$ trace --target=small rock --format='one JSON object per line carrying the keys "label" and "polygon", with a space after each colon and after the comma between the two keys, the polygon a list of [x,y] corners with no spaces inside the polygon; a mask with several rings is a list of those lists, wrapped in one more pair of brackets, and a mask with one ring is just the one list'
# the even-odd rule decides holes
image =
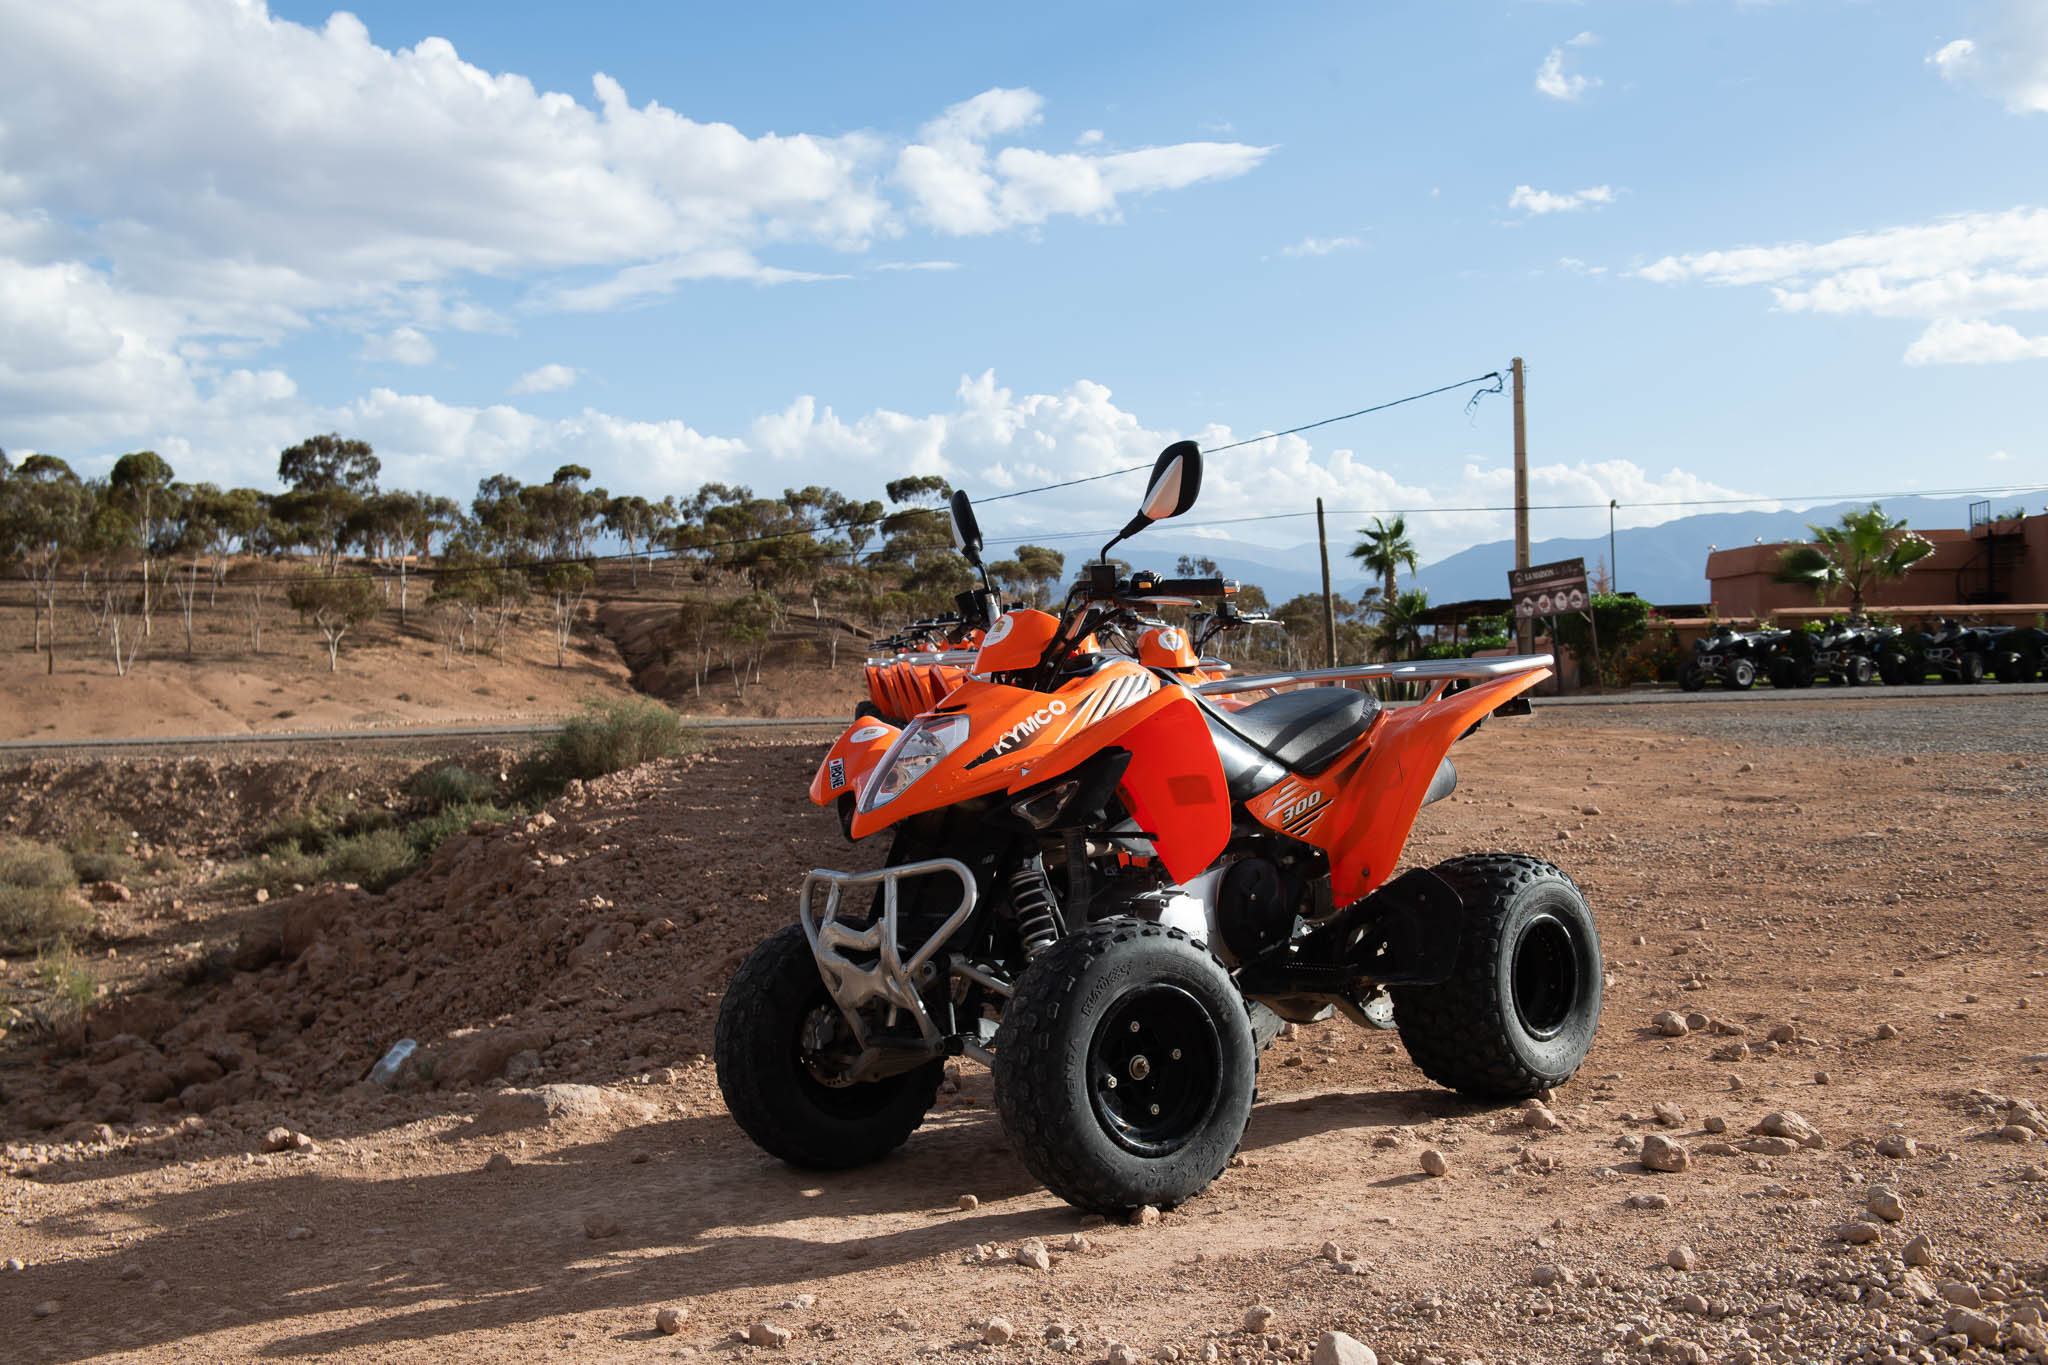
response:
{"label": "small rock", "polygon": [[1588,816],[1597,816],[1602,813],[1600,809],[1597,805],[1589,804],[1581,805],[1580,814]]}
{"label": "small rock", "polygon": [[1865,1244],[1879,1241],[1882,1235],[1881,1230],[1874,1224],[1858,1220],[1842,1224],[1836,1230],[1836,1238],[1850,1244]]}
{"label": "small rock", "polygon": [[[1920,1304],[1931,1304],[1940,1297],[1933,1284],[1916,1269],[1906,1271],[1899,1281],[1899,1291]],[[1914,1238],[1915,1243],[1924,1243],[1924,1238]],[[1908,1243],[1909,1253],[1914,1243]]]}
{"label": "small rock", "polygon": [[1922,1233],[1909,1240],[1903,1249],[1903,1257],[1907,1264],[1915,1267],[1930,1268],[1934,1263],[1933,1244],[1929,1235]]}
{"label": "small rock", "polygon": [[1669,1037],[1682,1037],[1689,1033],[1689,1029],[1684,1018],[1671,1011],[1664,1011],[1653,1017],[1652,1025],[1659,1034]]}
{"label": "small rock", "polygon": [[1943,1282],[1938,1286],[1938,1291],[1942,1298],[1953,1304],[1966,1309],[1977,1309],[1983,1307],[1984,1301],[1980,1291],[1973,1283],[1967,1281],[1952,1280]]}
{"label": "small rock", "polygon": [[313,1235],[312,1228],[304,1226],[294,1226],[285,1232],[284,1239],[288,1241],[300,1241],[310,1239]]}
{"label": "small rock", "polygon": [[1741,1150],[1755,1155],[1774,1156],[1784,1156],[1792,1154],[1800,1149],[1798,1144],[1787,1138],[1775,1137],[1760,1137],[1750,1139],[1740,1144]]}
{"label": "small rock", "polygon": [[1754,764],[1749,761],[1744,761],[1736,768],[1737,773],[1748,773],[1754,771]]}
{"label": "small rock", "polygon": [[1432,1177],[1440,1178],[1448,1176],[1450,1168],[1447,1160],[1442,1152],[1434,1148],[1427,1148],[1420,1154],[1419,1163],[1424,1173]]}
{"label": "small rock", "polygon": [[962,1194],[956,1201],[957,1208],[963,1212],[975,1211],[979,1206],[979,1198],[972,1194]]}
{"label": "small rock", "polygon": [[1699,1032],[1707,1030],[1711,1023],[1710,1018],[1703,1013],[1695,1011],[1688,1013],[1684,1018],[1690,1032]]}
{"label": "small rock", "polygon": [[1547,1288],[1560,1282],[1564,1278],[1562,1269],[1555,1264],[1544,1263],[1534,1267],[1531,1274],[1532,1283],[1538,1288]]}
{"label": "small rock", "polygon": [[1042,1242],[1034,1238],[1019,1245],[1012,1258],[1015,1263],[1028,1269],[1046,1271],[1052,1267],[1048,1251]]}
{"label": "small rock", "polygon": [[1257,1334],[1266,1332],[1277,1317],[1276,1309],[1265,1305],[1257,1305],[1247,1310],[1244,1315],[1243,1326],[1246,1332]]}
{"label": "small rock", "polygon": [[1753,1134],[1782,1137],[1804,1146],[1817,1147],[1824,1145],[1821,1135],[1815,1127],[1794,1111],[1773,1111],[1748,1130]]}
{"label": "small rock", "polygon": [[1561,1127],[1561,1121],[1556,1113],[1545,1106],[1539,1104],[1522,1112],[1522,1121],[1524,1126],[1538,1130],[1553,1130]]}
{"label": "small rock", "polygon": [[1887,1022],[1879,1025],[1874,1036],[1881,1040],[1892,1040],[1900,1037],[1900,1030],[1893,1024]]}
{"label": "small rock", "polygon": [[1092,1245],[1089,1239],[1081,1233],[1076,1232],[1069,1235],[1062,1244],[1062,1249],[1069,1252],[1078,1253],[1084,1253],[1091,1250]]}
{"label": "small rock", "polygon": [[983,1341],[987,1344],[997,1346],[1005,1345],[1015,1337],[1015,1329],[1012,1323],[1001,1317],[992,1317],[985,1325],[983,1332]]}
{"label": "small rock", "polygon": [[25,1270],[25,1263],[20,1257],[8,1257],[4,1263],[4,1270],[11,1272],[17,1272]]}
{"label": "small rock", "polygon": [[1157,1207],[1147,1204],[1135,1209],[1129,1216],[1128,1221],[1131,1226],[1141,1226],[1148,1227],[1156,1225],[1160,1221],[1161,1215]]}
{"label": "small rock", "polygon": [[1122,1343],[1111,1343],[1106,1354],[1104,1365],[1140,1365],[1140,1356],[1134,1348]]}
{"label": "small rock", "polygon": [[1683,1109],[1675,1104],[1660,1101],[1653,1108],[1654,1117],[1661,1126],[1673,1128],[1683,1125],[1686,1119]]}
{"label": "small rock", "polygon": [[1325,1332],[1317,1341],[1310,1359],[1311,1365],[1378,1365],[1378,1358],[1370,1348],[1347,1334],[1335,1330]]}
{"label": "small rock", "polygon": [[485,1171],[493,1173],[501,1173],[509,1171],[513,1168],[512,1158],[505,1152],[496,1152],[488,1159],[485,1165]]}
{"label": "small rock", "polygon": [[604,1214],[593,1213],[587,1216],[583,1225],[586,1237],[596,1240],[617,1236],[621,1230],[621,1225],[616,1219]]}
{"label": "small rock", "polygon": [[1644,1210],[1659,1210],[1671,1208],[1671,1199],[1663,1193],[1642,1193],[1631,1196],[1624,1201],[1626,1207]]}
{"label": "small rock", "polygon": [[1797,1031],[1791,1024],[1781,1024],[1772,1028],[1767,1035],[1767,1041],[1779,1044],[1789,1044],[1797,1041]]}
{"label": "small rock", "polygon": [[689,1308],[663,1307],[656,1312],[655,1321],[657,1329],[665,1335],[676,1335],[682,1331],[690,1313]]}
{"label": "small rock", "polygon": [[1818,1086],[1826,1086],[1832,1084],[1832,1078],[1831,1073],[1824,1070],[1814,1072],[1814,1083]]}
{"label": "small rock", "polygon": [[1726,1119],[1720,1116],[1707,1116],[1703,1121],[1703,1129],[1710,1134],[1721,1134],[1726,1132],[1728,1127]]}
{"label": "small rock", "polygon": [[1998,1129],[1997,1136],[2003,1140],[2023,1145],[2035,1142],[2038,1136],[2033,1129],[2020,1124],[2008,1124]]}
{"label": "small rock", "polygon": [[33,1316],[40,1319],[53,1316],[58,1310],[59,1305],[54,1301],[45,1301],[35,1304],[32,1310]]}
{"label": "small rock", "polygon": [[791,1330],[762,1321],[755,1324],[748,1330],[747,1339],[749,1343],[756,1346],[780,1349],[786,1347],[792,1336]]}
{"label": "small rock", "polygon": [[1869,1211],[1888,1222],[1898,1222],[1904,1217],[1905,1209],[1902,1198],[1895,1189],[1884,1185],[1872,1185],[1867,1192],[1866,1205]]}
{"label": "small rock", "polygon": [[1682,1271],[1690,1271],[1696,1268],[1698,1261],[1696,1253],[1689,1246],[1681,1245],[1671,1249],[1667,1254],[1666,1261],[1671,1268]]}
{"label": "small rock", "polygon": [[313,1150],[314,1145],[312,1139],[283,1126],[274,1126],[263,1133],[260,1145],[263,1152],[270,1153]]}
{"label": "small rock", "polygon": [[1918,1152],[1917,1142],[1908,1135],[1897,1133],[1891,1133],[1877,1143],[1875,1149],[1879,1155],[1892,1159],[1906,1159],[1916,1156]]}
{"label": "small rock", "polygon": [[1340,1262],[1347,1259],[1342,1250],[1335,1242],[1326,1240],[1318,1252],[1319,1258],[1331,1262]]}
{"label": "small rock", "polygon": [[1982,1347],[1996,1347],[2000,1332],[1998,1321],[1979,1313],[1959,1307],[1950,1311],[1945,1320],[1945,1324],[1951,1331],[1967,1337],[1972,1344]]}
{"label": "small rock", "polygon": [[267,903],[270,898],[269,891],[265,888],[258,887],[254,893],[254,901],[259,904]]}
{"label": "small rock", "polygon": [[1687,1170],[1691,1163],[1690,1153],[1682,1143],[1654,1133],[1645,1137],[1640,1158],[1643,1165],[1650,1170],[1675,1173]]}

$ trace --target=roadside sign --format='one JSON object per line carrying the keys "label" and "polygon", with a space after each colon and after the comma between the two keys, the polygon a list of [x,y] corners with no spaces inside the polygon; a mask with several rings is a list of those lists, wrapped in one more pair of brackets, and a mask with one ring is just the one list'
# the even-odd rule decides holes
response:
{"label": "roadside sign", "polygon": [[1583,557],[1509,571],[1509,583],[1514,615],[1522,619],[1554,616],[1567,612],[1585,611],[1589,605],[1586,570]]}

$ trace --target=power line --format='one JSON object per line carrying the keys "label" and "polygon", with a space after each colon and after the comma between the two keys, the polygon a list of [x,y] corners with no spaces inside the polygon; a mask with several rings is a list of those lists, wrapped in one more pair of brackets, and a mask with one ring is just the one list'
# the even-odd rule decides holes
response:
{"label": "power line", "polygon": [[[1494,387],[1473,394],[1473,402],[1485,394],[1501,392],[1501,373],[1495,372],[1450,384],[1325,419],[1203,450],[1206,457],[1378,412],[1471,385],[1492,380]],[[1084,484],[1151,469],[1151,464],[1139,464],[1093,475],[1014,491],[982,498],[978,502],[985,504]]]}

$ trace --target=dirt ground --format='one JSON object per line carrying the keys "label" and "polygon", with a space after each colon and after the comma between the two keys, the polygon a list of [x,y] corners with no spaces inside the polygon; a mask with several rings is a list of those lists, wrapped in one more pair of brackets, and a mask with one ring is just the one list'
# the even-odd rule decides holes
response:
{"label": "dirt ground", "polygon": [[[804,869],[879,863],[803,800],[815,746],[724,747],[593,783],[520,827],[453,839],[425,872],[378,898],[330,890],[273,907],[222,906],[191,923],[146,891],[113,929],[124,958],[184,965],[159,984],[134,973],[80,1048],[10,1041],[0,1051],[0,1259],[0,1311],[9,1359],[627,1360],[1307,1359],[1321,1332],[1343,1330],[1391,1361],[2041,1359],[2048,1181],[2030,1102],[2048,1098],[2048,733],[2036,699],[1956,702],[1901,742],[1885,703],[1843,702],[1799,748],[1728,707],[1551,711],[1489,726],[1459,747],[1460,793],[1424,813],[1411,862],[1500,847],[1551,857],[1582,883],[1598,915],[1611,980],[1593,1056],[1533,1127],[1521,1109],[1475,1106],[1427,1085],[1389,1035],[1334,1022],[1302,1028],[1269,1051],[1241,1160],[1204,1195],[1148,1226],[1094,1225],[1037,1188],[1004,1146],[985,1073],[970,1063],[905,1149],[873,1169],[829,1176],[783,1168],[746,1143],[724,1114],[705,1054],[719,988],[748,946],[787,920]],[[492,1094],[513,1084],[590,1083],[589,1111],[542,1118]],[[423,1044],[395,1093],[360,1079],[397,1037]],[[1745,1151],[1753,1125],[1790,1110],[1819,1136]],[[1656,1173],[1638,1159],[1653,1134],[1689,1148],[1688,1169]],[[1880,1182],[1904,1213],[1843,1241]],[[1660,1011],[1705,1015],[1715,1026],[1667,1038],[1652,1023]],[[262,1151],[272,1124],[309,1134],[314,1151]],[[1012,1253],[1035,1237],[1051,1266],[1035,1270]],[[660,1307],[689,1310],[676,1335],[655,1330]],[[1444,1155],[1448,1177],[1423,1174],[1424,1149]],[[1007,1345],[984,1344],[998,1316],[1015,1330]]]}

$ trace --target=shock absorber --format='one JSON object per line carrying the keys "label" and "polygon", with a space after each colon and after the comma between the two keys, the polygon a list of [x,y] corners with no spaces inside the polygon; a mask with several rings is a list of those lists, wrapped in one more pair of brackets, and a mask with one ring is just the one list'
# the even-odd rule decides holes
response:
{"label": "shock absorber", "polygon": [[1035,854],[1010,875],[1008,881],[1010,900],[1019,934],[1027,960],[1035,957],[1063,935],[1064,927],[1057,899],[1044,868],[1042,858]]}

